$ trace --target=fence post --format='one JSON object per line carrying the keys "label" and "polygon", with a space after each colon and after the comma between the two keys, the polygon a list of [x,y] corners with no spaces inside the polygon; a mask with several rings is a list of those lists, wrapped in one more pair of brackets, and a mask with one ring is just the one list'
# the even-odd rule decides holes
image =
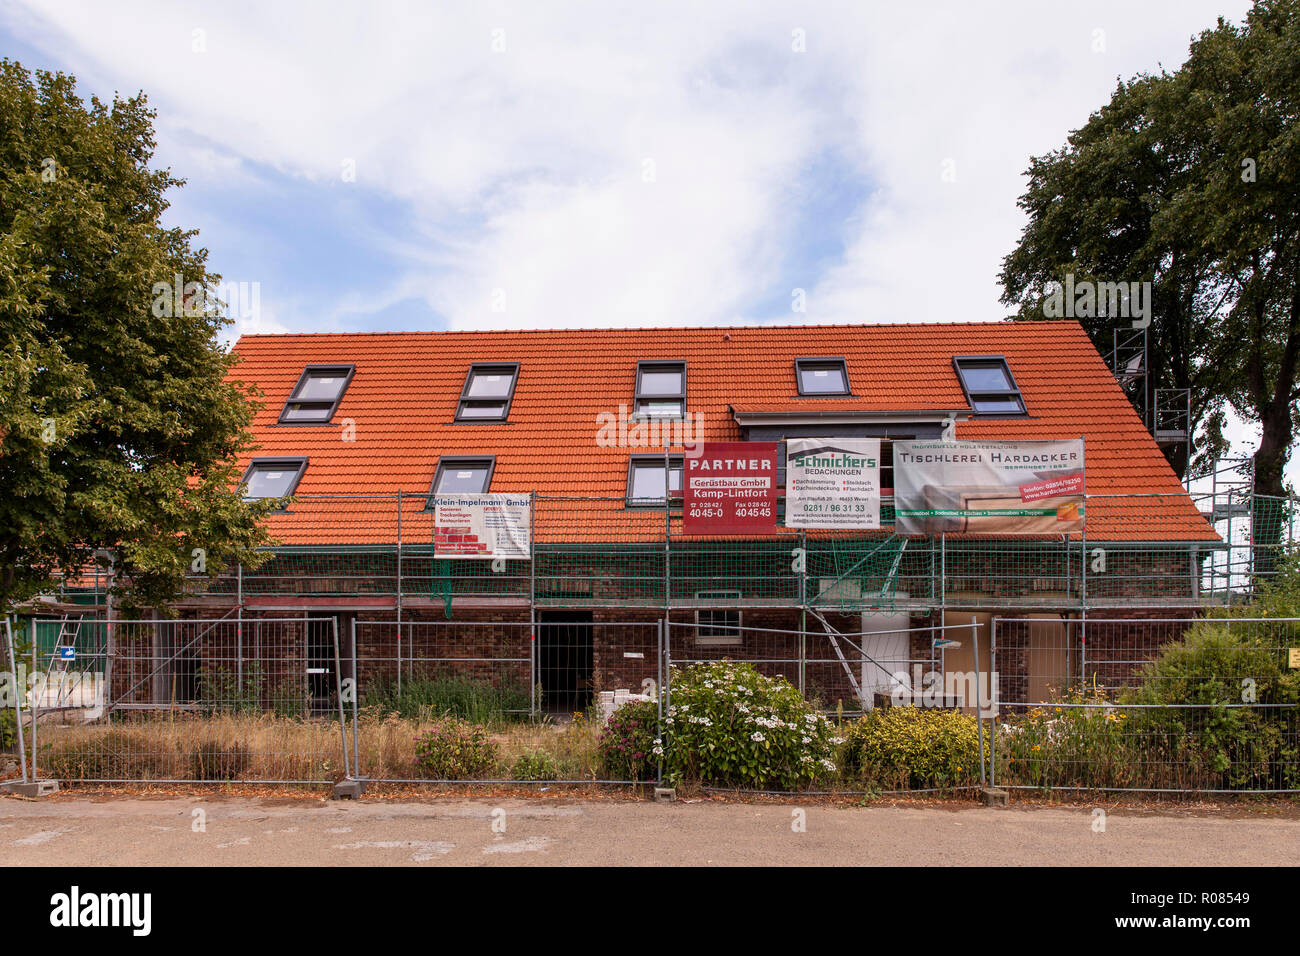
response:
{"label": "fence post", "polygon": [[[21,701],[26,692],[26,680],[19,680],[20,668],[16,657],[12,634],[11,616],[6,615],[4,620],[8,658],[11,674],[14,699],[17,741],[24,784],[29,782],[23,727]],[[34,618],[32,624],[34,630],[36,625]]]}
{"label": "fence post", "polygon": [[[995,616],[991,618],[989,671],[990,675],[991,705],[1000,701],[1000,679],[997,686],[993,683],[997,676],[997,631],[999,618]],[[990,750],[989,787],[996,787],[996,751],[998,732],[996,712],[992,717],[990,723]]]}
{"label": "fence post", "polygon": [[986,786],[986,775],[984,745],[981,687],[981,675],[978,642],[978,623],[976,617],[972,614],[971,619],[974,662],[976,685],[976,709],[978,741],[980,760],[980,778],[981,786]]}
{"label": "fence post", "polygon": [[[350,770],[350,765],[343,697],[342,682],[341,657],[339,641],[337,616],[332,615],[329,619],[332,632],[336,682],[335,693],[337,705],[342,755],[345,779],[351,779],[353,775]],[[311,623],[309,620],[306,627],[310,628]]]}
{"label": "fence post", "polygon": [[352,703],[353,749],[353,767],[359,777],[358,715],[360,688],[357,652],[357,622],[355,614],[350,621],[351,641],[351,654],[352,664],[351,673],[353,682],[352,687],[353,696]]}
{"label": "fence post", "polygon": [[[402,580],[403,560],[402,519],[402,493],[399,489],[397,493],[396,590],[395,602],[396,606],[396,641],[395,645],[396,661],[396,692],[400,700],[402,686],[402,612],[403,608],[402,597],[403,585]],[[430,555],[432,568],[432,553],[433,543],[430,542],[431,550]]]}
{"label": "fence post", "polygon": [[[665,616],[660,622],[663,639],[663,682],[661,686],[662,705],[661,710],[665,717],[671,717],[671,621]],[[661,749],[666,751],[671,733],[665,720],[661,726]],[[660,776],[662,784],[662,770]]]}
{"label": "fence post", "polygon": [[807,632],[806,628],[807,618],[807,570],[808,556],[806,540],[806,531],[801,529],[799,540],[799,550],[801,571],[799,579],[800,625],[798,678],[800,695],[806,697],[806,646]]}
{"label": "fence post", "polygon": [[536,621],[535,597],[536,591],[536,550],[537,530],[536,493],[534,489],[530,493],[529,591],[529,628],[528,633],[529,653],[530,719],[536,720],[538,713],[538,703],[536,691],[537,671],[536,663],[537,643],[535,639]]}
{"label": "fence post", "polygon": [[664,619],[660,618],[657,624],[657,675],[658,683],[656,688],[657,714],[657,737],[659,741],[659,751],[657,766],[657,778],[656,783],[661,786],[663,782],[663,757],[665,736],[664,723],[664,698],[665,694],[664,673],[664,656],[665,628]]}

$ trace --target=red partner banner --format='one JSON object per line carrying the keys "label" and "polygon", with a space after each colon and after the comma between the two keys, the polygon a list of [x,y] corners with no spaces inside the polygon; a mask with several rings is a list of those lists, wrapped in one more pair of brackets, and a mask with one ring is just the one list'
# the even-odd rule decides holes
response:
{"label": "red partner banner", "polygon": [[713,442],[703,444],[700,454],[684,458],[684,489],[683,532],[687,534],[715,535],[768,534],[775,532],[777,511],[777,442]]}

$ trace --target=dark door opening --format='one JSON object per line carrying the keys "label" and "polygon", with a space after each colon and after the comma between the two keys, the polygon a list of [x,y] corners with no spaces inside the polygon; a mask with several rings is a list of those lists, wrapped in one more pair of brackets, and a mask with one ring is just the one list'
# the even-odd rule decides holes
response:
{"label": "dark door opening", "polygon": [[307,697],[312,717],[330,716],[334,709],[336,684],[335,677],[334,632],[336,617],[311,617],[307,623],[306,662]]}
{"label": "dark door opening", "polygon": [[584,711],[593,701],[593,616],[591,611],[548,610],[539,612],[537,628],[538,679],[542,690],[541,706],[547,713],[564,714]]}

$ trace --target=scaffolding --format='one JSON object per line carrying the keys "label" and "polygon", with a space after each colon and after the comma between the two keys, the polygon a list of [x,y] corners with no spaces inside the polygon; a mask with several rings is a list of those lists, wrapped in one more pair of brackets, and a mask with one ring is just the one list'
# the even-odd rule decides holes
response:
{"label": "scaffolding", "polygon": [[[920,615],[941,609],[1022,608],[1081,613],[1092,608],[1200,607],[1241,603],[1251,592],[1256,551],[1262,546],[1250,538],[1251,511],[1262,504],[1250,493],[1249,480],[1225,466],[1212,477],[1209,494],[1087,495],[1088,532],[1054,536],[1006,537],[950,533],[925,536],[897,534],[892,525],[893,501],[887,498],[881,507],[886,526],[871,532],[827,532],[784,529],[762,537],[708,537],[683,533],[680,501],[657,507],[633,507],[622,497],[533,495],[531,557],[499,561],[451,559],[436,554],[425,495],[297,497],[286,514],[273,516],[271,531],[281,541],[258,568],[240,566],[189,579],[177,605],[205,615],[234,607],[285,611],[319,606],[395,611],[399,619],[411,615],[453,617],[459,608],[639,608],[666,611],[719,604],[846,614],[907,611]],[[107,578],[86,572],[62,578],[57,589],[29,605],[45,615],[105,609]],[[1201,527],[1199,537],[1169,539],[1168,527]],[[1281,546],[1293,541],[1292,522],[1288,517]]]}
{"label": "scaffolding", "polygon": [[1148,341],[1146,328],[1136,329],[1125,327],[1112,330],[1112,350],[1109,363],[1112,373],[1129,398],[1142,421],[1147,423],[1148,369]]}

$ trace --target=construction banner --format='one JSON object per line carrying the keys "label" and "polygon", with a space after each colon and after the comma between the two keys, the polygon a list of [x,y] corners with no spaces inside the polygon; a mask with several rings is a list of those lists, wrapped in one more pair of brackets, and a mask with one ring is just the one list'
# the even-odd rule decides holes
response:
{"label": "construction banner", "polygon": [[896,531],[908,534],[935,534],[945,532],[1036,535],[1080,531],[1085,527],[1085,477],[1083,440],[999,443],[991,442],[901,441],[893,442]]}
{"label": "construction banner", "polygon": [[878,529],[880,525],[880,439],[792,438],[787,440],[786,497],[785,525],[792,528],[843,529]]}
{"label": "construction banner", "polygon": [[776,530],[777,498],[777,442],[704,442],[700,454],[685,457],[683,524],[685,534],[769,534]]}
{"label": "construction banner", "polygon": [[528,494],[440,494],[434,496],[434,556],[438,558],[478,559],[529,559],[531,554],[531,500]]}

